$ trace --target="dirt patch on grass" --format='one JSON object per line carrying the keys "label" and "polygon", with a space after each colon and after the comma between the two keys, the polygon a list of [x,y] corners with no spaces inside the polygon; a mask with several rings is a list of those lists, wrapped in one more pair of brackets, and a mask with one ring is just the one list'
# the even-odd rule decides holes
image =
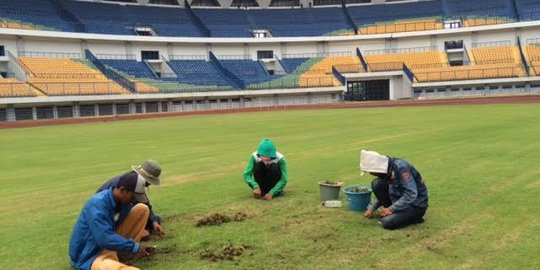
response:
{"label": "dirt patch on grass", "polygon": [[202,218],[197,221],[196,226],[196,227],[209,226],[219,226],[225,223],[231,222],[232,221],[241,222],[245,220],[248,216],[246,213],[242,212],[237,212],[237,213],[232,216],[232,217],[219,213],[215,213],[208,216]]}
{"label": "dirt patch on grass", "polygon": [[199,255],[201,260],[208,260],[214,262],[226,260],[233,261],[238,261],[241,257],[241,256],[245,254],[246,250],[250,248],[250,246],[242,244],[237,246],[231,244],[227,244],[227,245],[221,248],[216,250],[208,249],[201,251]]}

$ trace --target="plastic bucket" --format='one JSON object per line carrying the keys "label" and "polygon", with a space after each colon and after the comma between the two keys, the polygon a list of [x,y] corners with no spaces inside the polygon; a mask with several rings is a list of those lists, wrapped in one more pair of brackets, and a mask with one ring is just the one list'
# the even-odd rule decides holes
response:
{"label": "plastic bucket", "polygon": [[332,201],[339,200],[339,195],[341,187],[341,185],[334,185],[328,184],[324,182],[319,182],[320,193],[321,201]]}
{"label": "plastic bucket", "polygon": [[[370,202],[372,190],[370,187],[359,185],[352,186],[344,187],[343,192],[347,195],[347,199],[349,210],[354,211],[364,212],[367,208]],[[368,191],[357,191],[359,192],[352,191],[357,188],[364,188]]]}

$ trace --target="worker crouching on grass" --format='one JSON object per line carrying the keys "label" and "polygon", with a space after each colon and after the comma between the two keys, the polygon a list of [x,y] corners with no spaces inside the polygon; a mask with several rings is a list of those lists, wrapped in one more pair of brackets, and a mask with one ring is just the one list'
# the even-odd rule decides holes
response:
{"label": "worker crouching on grass", "polygon": [[268,139],[263,139],[260,143],[256,151],[251,155],[243,174],[244,180],[252,190],[254,198],[262,198],[268,201],[272,200],[274,197],[282,195],[288,180],[287,177],[287,164],[283,155],[275,150],[276,148],[272,141]]}
{"label": "worker crouching on grass", "polygon": [[410,163],[405,160],[397,158],[384,156],[376,152],[361,150],[361,156],[360,167],[362,172],[368,172],[377,178],[372,181],[372,189],[376,198],[364,213],[365,218],[371,218],[373,214],[378,208],[382,206],[382,208],[379,212],[380,217],[379,221],[385,229],[396,229],[405,227],[411,224],[420,223],[424,222],[424,215],[428,207],[428,196],[427,189],[421,175]]}
{"label": "worker crouching on grass", "polygon": [[[130,204],[123,205],[120,214],[119,223],[123,220],[132,207],[138,203],[142,203],[148,206],[150,210],[149,216],[142,238],[143,241],[149,239],[152,232],[162,236],[165,232],[161,224],[161,218],[155,214],[146,193],[139,196],[134,196],[133,200]],[[144,187],[148,187],[151,185],[160,185],[161,166],[155,161],[151,160],[146,160],[140,165],[132,166],[132,172],[137,174],[145,180],[145,184]],[[96,192],[99,192],[110,188],[116,186],[121,176],[116,176],[104,183]]]}
{"label": "worker crouching on grass", "polygon": [[139,269],[120,262],[118,252],[125,258],[136,260],[152,254],[153,248],[140,246],[139,242],[142,236],[149,214],[149,208],[144,204],[138,204],[133,207],[125,219],[120,224],[116,224],[120,207],[131,202],[135,195],[144,195],[144,189],[145,181],[138,174],[130,172],[121,176],[116,186],[94,194],[84,206],[74,227],[69,246],[69,254],[71,266],[77,269],[88,270]]}

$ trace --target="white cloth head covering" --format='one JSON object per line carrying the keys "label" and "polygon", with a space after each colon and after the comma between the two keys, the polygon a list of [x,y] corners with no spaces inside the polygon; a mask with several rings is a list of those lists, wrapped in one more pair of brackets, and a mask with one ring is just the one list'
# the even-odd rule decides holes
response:
{"label": "white cloth head covering", "polygon": [[378,153],[374,151],[361,150],[360,159],[360,164],[361,176],[364,172],[381,173],[387,173],[388,169],[389,158]]}

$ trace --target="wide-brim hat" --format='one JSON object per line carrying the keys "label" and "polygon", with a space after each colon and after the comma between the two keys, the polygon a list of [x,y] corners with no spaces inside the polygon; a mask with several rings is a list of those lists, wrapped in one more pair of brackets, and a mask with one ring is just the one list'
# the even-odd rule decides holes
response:
{"label": "wide-brim hat", "polygon": [[360,159],[360,169],[363,175],[363,172],[378,173],[382,173],[386,174],[388,171],[389,158],[374,151],[361,150]]}
{"label": "wide-brim hat", "polygon": [[151,160],[146,160],[148,161],[145,161],[141,164],[132,166],[132,170],[136,172],[143,177],[149,183],[153,185],[160,185],[160,179],[159,177],[161,173],[161,168],[159,164],[155,161]]}

